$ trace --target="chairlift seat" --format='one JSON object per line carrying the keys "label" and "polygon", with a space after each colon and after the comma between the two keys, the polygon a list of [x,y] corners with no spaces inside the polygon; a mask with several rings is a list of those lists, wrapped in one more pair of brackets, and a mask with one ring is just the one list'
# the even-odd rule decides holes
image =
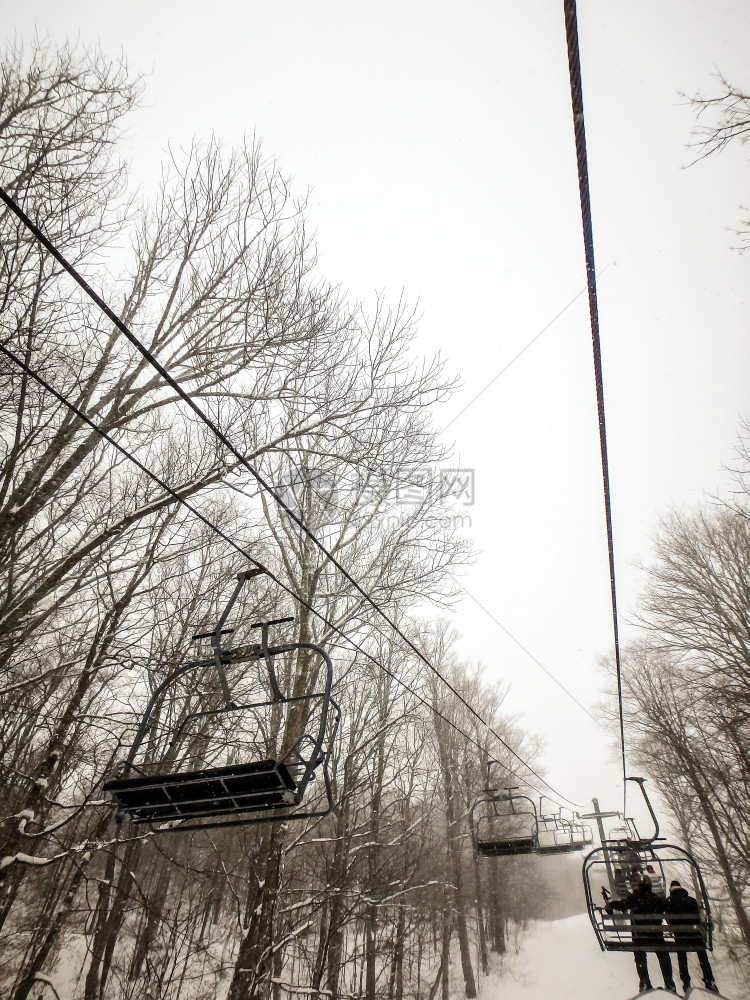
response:
{"label": "chairlift seat", "polygon": [[583,848],[580,843],[577,844],[571,841],[561,843],[542,845],[540,843],[535,852],[541,856],[548,856],[574,853],[579,851]]}
{"label": "chairlift seat", "polygon": [[[211,638],[213,657],[184,663],[170,672],[152,692],[131,746],[104,786],[118,807],[117,819],[150,824],[154,832],[205,830],[227,826],[310,819],[327,815],[333,807],[330,762],[341,713],[331,694],[334,668],[326,651],[311,641],[269,645],[269,628],[293,619],[258,622],[250,628],[261,628],[261,643],[229,649],[222,649],[220,636],[235,631],[224,626],[244,583],[258,572],[249,571],[238,574],[236,588],[215,629],[195,638]],[[176,730],[153,714],[176,681],[192,671],[218,673],[223,705],[183,712]],[[299,650],[317,655],[324,663],[321,689],[287,697],[280,687],[273,658]],[[227,664],[252,663],[263,661],[268,680],[261,700],[240,705],[235,701],[225,668]],[[258,760],[259,754],[277,753],[269,739],[280,735],[281,758]],[[318,776],[322,778],[311,802],[306,800],[307,786]],[[189,755],[180,765],[173,764],[180,752]],[[245,717],[236,727],[232,713],[240,713]],[[198,758],[197,770],[185,762]],[[184,771],[172,772],[173,766],[182,766]],[[149,742],[153,748],[143,753]]]}
{"label": "chairlift seat", "polygon": [[288,808],[299,804],[301,796],[289,769],[283,762],[265,760],[237,765],[181,773],[131,776],[112,779],[104,785],[104,790],[110,792],[118,805],[121,816],[135,823],[144,822],[154,823],[181,819]]}
{"label": "chairlift seat", "polygon": [[536,853],[537,848],[535,837],[520,837],[498,840],[476,840],[476,852],[483,856],[494,857]]}
{"label": "chairlift seat", "polygon": [[[711,948],[711,940],[708,927],[699,921],[676,923],[680,915],[666,914],[646,915],[619,912],[611,914],[598,907],[595,914],[595,927],[597,935],[604,944],[603,950],[631,952],[642,950],[657,952],[677,952]],[[682,916],[683,921],[690,915]]]}

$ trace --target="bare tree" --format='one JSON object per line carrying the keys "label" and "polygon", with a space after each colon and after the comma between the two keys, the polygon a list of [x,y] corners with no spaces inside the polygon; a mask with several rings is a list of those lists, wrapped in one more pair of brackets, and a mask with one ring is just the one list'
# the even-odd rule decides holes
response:
{"label": "bare tree", "polygon": [[[695,110],[698,123],[693,130],[695,141],[691,144],[697,151],[696,159],[701,160],[736,144],[746,144],[750,138],[750,97],[721,74],[718,74],[719,92],[715,97],[694,96],[689,99]],[[739,250],[747,250],[750,219],[745,218],[736,233],[740,238]]]}
{"label": "bare tree", "polygon": [[634,734],[634,758],[659,781],[683,831],[708,863],[722,894],[726,895],[741,942],[750,946],[750,925],[747,907],[747,887],[750,874],[750,834],[746,806],[750,783],[747,752],[750,747],[750,609],[746,584],[750,569],[750,522],[740,505],[705,507],[692,514],[673,512],[663,520],[655,541],[653,558],[646,568],[647,582],[638,617],[645,638],[627,650],[625,680],[628,731]]}
{"label": "bare tree", "polygon": [[[25,370],[4,355],[0,365],[0,640],[2,732],[0,736],[0,855],[3,988],[17,1000],[25,1000],[75,929],[89,945],[80,973],[87,1000],[177,997],[202,976],[206,998],[225,988],[231,1000],[278,1000],[299,981],[331,994],[394,1000],[448,992],[449,950],[455,928],[471,994],[473,925],[483,941],[485,908],[463,821],[471,784],[480,779],[474,753],[446,724],[435,732],[426,681],[413,649],[422,628],[412,618],[425,601],[447,606],[457,593],[451,575],[471,554],[460,532],[431,411],[453,388],[440,359],[415,356],[415,314],[404,302],[351,303],[319,274],[303,211],[278,165],[254,141],[228,151],[211,140],[169,157],[157,195],[149,201],[127,200],[125,167],[116,159],[118,125],[139,95],[125,68],[92,53],[36,45],[7,50],[0,91],[0,155],[5,185],[70,260],[82,267],[135,333],[233,443],[239,461],[195,414],[182,408],[154,370],[42,252],[7,211],[0,212],[0,337]],[[142,830],[119,827],[97,789],[119,751],[131,741],[145,704],[170,671],[193,657],[192,635],[214,624],[230,578],[246,565],[230,542],[236,539],[299,597],[294,636],[332,647],[346,719],[335,755],[335,809],[320,821],[174,836],[167,846]],[[217,734],[178,728],[190,714],[220,705],[218,680],[211,673],[180,683],[155,705],[146,756],[168,751],[180,761]],[[267,579],[236,607],[242,621],[282,617],[290,601]],[[288,654],[278,666],[286,691],[301,696],[317,689],[319,665],[304,652]],[[273,712],[260,731],[271,752],[304,732],[305,711]],[[135,466],[65,403],[65,397],[142,464]],[[259,687],[261,675],[237,668],[230,679],[244,695]],[[276,505],[246,463],[275,488],[309,531]],[[486,698],[475,673],[460,679],[472,697]],[[54,387],[57,397],[33,377],[36,371]]]}

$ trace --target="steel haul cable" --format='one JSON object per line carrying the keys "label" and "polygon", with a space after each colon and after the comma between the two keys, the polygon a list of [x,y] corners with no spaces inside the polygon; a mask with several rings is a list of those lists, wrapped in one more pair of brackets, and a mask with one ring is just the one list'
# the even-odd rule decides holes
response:
{"label": "steel haul cable", "polygon": [[587,157],[576,7],[576,0],[564,0],[564,6],[571,98],[574,124],[575,141],[588,292],[596,391],[607,538],[617,686],[623,782],[623,796],[627,786],[626,755],[624,722],[622,670],[620,650],[610,487],[599,321]]}

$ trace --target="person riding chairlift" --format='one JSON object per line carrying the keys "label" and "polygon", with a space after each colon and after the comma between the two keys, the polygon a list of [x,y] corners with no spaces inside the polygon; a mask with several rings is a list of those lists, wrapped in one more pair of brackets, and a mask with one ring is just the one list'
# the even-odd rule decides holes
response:
{"label": "person riding chairlift", "polygon": [[[666,909],[666,917],[676,943],[683,947],[693,945],[699,962],[706,990],[715,993],[719,992],[708,957],[700,927],[700,908],[698,903],[676,879],[670,883],[670,889]],[[685,991],[690,985],[690,977],[688,965],[688,951],[682,950],[677,953],[679,973]]]}
{"label": "person riding chairlift", "polygon": [[675,991],[671,959],[668,951],[658,949],[664,946],[664,933],[660,928],[665,916],[666,900],[654,894],[650,875],[642,874],[634,891],[621,900],[609,900],[604,908],[610,913],[614,910],[628,913],[632,916],[631,925],[632,941],[640,947],[634,951],[634,959],[639,978],[639,991],[643,992],[652,989],[648,969],[647,954],[649,950],[656,952],[664,982],[665,989]]}

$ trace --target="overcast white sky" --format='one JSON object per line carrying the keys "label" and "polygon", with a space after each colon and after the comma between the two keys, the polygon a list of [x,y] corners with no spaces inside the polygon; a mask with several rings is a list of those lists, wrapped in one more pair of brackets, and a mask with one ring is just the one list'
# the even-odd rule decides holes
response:
{"label": "overcast white sky", "polygon": [[[596,660],[612,648],[606,545],[589,323],[571,115],[562,0],[322,0],[104,3],[91,0],[6,0],[6,19],[21,37],[40,34],[99,43],[105,53],[125,52],[133,69],[149,73],[144,108],[131,119],[132,171],[137,181],[153,181],[166,147],[213,133],[231,143],[255,131],[302,192],[311,189],[310,216],[318,235],[322,271],[357,297],[372,300],[377,292],[419,303],[422,350],[441,350],[464,387],[436,418],[454,442],[459,465],[475,470],[475,505],[465,508],[480,559],[463,581],[468,595],[456,616],[465,652],[512,685],[507,706],[547,740],[545,763],[552,784],[577,803],[595,796],[615,809],[621,802],[619,763],[607,764],[610,741],[535,663],[536,659],[593,712],[604,684]],[[620,608],[627,614],[639,587],[634,561],[647,557],[652,526],[670,504],[690,505],[723,487],[740,416],[749,413],[748,259],[731,250],[743,202],[750,203],[745,154],[737,148],[688,168],[694,113],[680,93],[714,94],[717,71],[749,90],[750,5],[740,0],[578,0],[578,14],[599,298]],[[576,301],[471,406],[465,407],[578,294]]]}

